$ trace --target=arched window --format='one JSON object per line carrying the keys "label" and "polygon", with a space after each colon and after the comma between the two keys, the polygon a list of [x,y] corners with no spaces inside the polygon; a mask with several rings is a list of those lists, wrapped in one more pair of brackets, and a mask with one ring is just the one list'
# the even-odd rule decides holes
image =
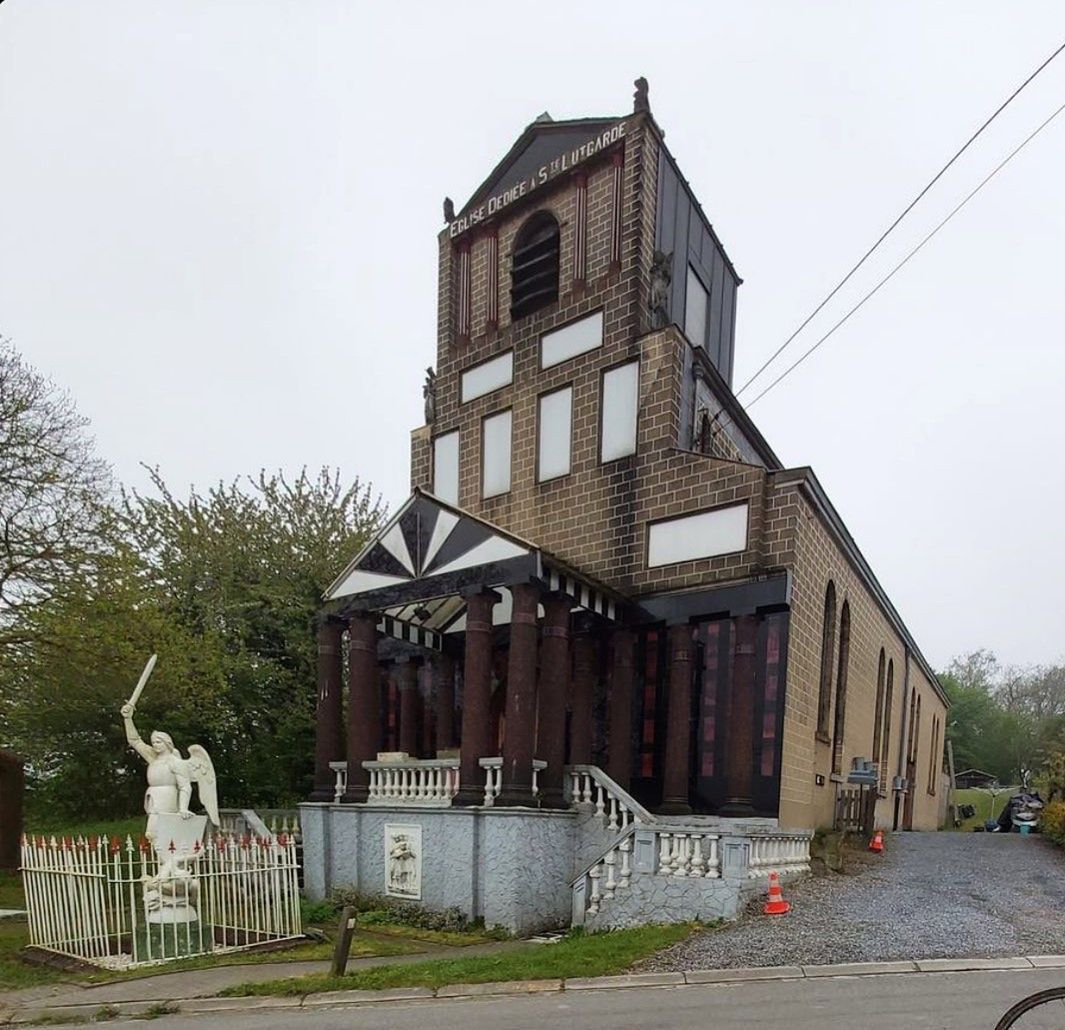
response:
{"label": "arched window", "polygon": [[892,714],[893,692],[893,661],[889,659],[887,669],[884,708],[882,746],[880,759],[880,784],[879,788],[881,793],[886,793],[887,788],[889,761],[889,750]]}
{"label": "arched window", "polygon": [[849,655],[850,617],[849,605],[845,600],[842,607],[840,621],[838,666],[837,668],[832,768],[834,773],[841,775],[844,745],[845,718]]}
{"label": "arched window", "polygon": [[871,760],[875,762],[879,762],[883,721],[883,705],[885,684],[886,658],[885,650],[881,647],[879,655],[874,720],[874,727]]}
{"label": "arched window", "polygon": [[529,218],[519,231],[514,241],[511,271],[511,319],[516,320],[557,301],[559,289],[559,225],[549,212],[541,211]]}
{"label": "arched window", "polygon": [[817,734],[827,739],[831,701],[832,671],[835,641],[836,599],[834,583],[830,580],[826,590],[823,619],[823,629],[820,678],[818,700]]}

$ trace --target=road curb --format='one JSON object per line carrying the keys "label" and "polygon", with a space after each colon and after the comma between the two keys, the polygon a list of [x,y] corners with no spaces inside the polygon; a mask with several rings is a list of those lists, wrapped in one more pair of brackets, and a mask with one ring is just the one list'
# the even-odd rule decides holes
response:
{"label": "road curb", "polygon": [[580,991],[729,986],[755,982],[872,976],[1065,968],[1065,954],[1022,957],[942,959],[814,965],[691,970],[680,973],[639,973],[598,977],[447,985],[434,990],[427,988],[396,988],[380,990],[348,990],[310,994],[303,997],[265,996],[228,996],[107,1003],[45,1006],[15,1010],[0,1008],[0,1025],[33,1023],[45,1015],[91,1016],[102,1008],[116,1009],[123,1016],[142,1015],[164,1003],[171,1006],[178,1013],[203,1014],[244,1009],[309,1009],[446,1000],[531,996],[536,994]]}

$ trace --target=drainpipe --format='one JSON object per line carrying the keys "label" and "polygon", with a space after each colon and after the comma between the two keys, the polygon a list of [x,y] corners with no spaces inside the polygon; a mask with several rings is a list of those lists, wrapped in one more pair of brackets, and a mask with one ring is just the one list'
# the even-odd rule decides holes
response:
{"label": "drainpipe", "polygon": [[[903,777],[905,769],[904,762],[909,745],[908,737],[909,731],[909,722],[907,716],[907,709],[910,690],[910,650],[907,645],[904,649],[904,665],[901,718],[897,775]],[[893,832],[899,829],[902,794],[896,790],[894,796]]]}

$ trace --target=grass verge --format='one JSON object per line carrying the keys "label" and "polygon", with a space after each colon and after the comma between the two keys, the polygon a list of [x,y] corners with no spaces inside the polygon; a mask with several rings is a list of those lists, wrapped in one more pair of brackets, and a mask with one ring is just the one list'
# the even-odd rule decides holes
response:
{"label": "grass verge", "polygon": [[342,977],[320,974],[236,986],[221,992],[230,996],[274,995],[297,996],[328,991],[355,989],[380,989],[400,987],[438,987],[455,983],[476,983],[608,975],[623,972],[641,959],[684,939],[699,928],[698,924],[653,925],[595,934],[572,933],[556,944],[527,944],[497,954],[438,960],[360,970]]}

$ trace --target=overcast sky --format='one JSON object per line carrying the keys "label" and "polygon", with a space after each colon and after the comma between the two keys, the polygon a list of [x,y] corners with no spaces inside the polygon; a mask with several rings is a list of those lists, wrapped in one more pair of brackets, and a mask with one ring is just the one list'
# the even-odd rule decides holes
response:
{"label": "overcast sky", "polygon": [[[0,331],[76,398],[121,481],[143,485],[142,463],[158,466],[177,490],[268,468],[332,465],[374,484],[394,506],[408,493],[408,431],[420,423],[422,370],[435,360],[436,241],[445,193],[461,205],[531,119],[545,109],[557,118],[627,113],[636,75],[649,78],[653,113],[741,275],[736,348],[737,387],[774,350],[966,137],[1065,37],[1062,3],[796,2],[363,3],[352,0],[7,0],[0,4]],[[1065,115],[1060,116],[831,341],[751,411],[786,465],[812,465],[930,661],[989,646],[1006,662],[1054,661],[1065,653],[1062,439],[1065,303],[1063,283]],[[1064,54],[1002,116],[786,355],[797,357],[1065,97]]]}

